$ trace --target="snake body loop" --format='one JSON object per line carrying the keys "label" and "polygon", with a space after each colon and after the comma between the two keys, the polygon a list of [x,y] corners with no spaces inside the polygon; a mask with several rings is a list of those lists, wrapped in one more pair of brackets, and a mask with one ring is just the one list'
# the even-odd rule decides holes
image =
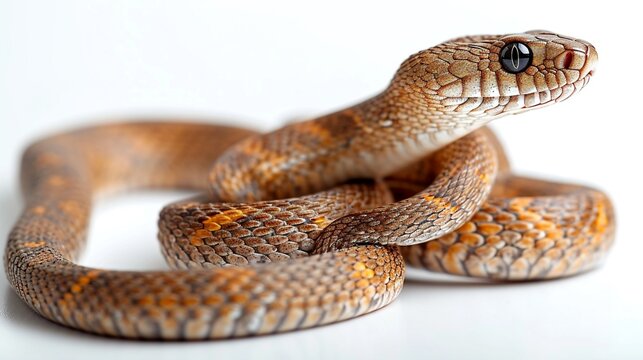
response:
{"label": "snake body loop", "polygon": [[[600,262],[612,244],[614,228],[613,209],[607,196],[595,189],[513,176],[498,140],[484,125],[494,119],[562,101],[580,90],[588,82],[597,59],[596,50],[587,42],[543,31],[520,34],[473,36],[454,39],[413,55],[402,64],[389,86],[381,93],[355,106],[312,120],[291,124],[266,135],[238,128],[180,122],[142,122],[96,126],[56,135],[32,144],[23,155],[22,174],[25,209],[10,234],[5,253],[5,269],[10,283],[21,299],[42,316],[60,324],[102,335],[155,339],[211,339],[275,333],[332,323],[377,310],[394,300],[402,288],[405,263],[430,270],[489,279],[522,280],[562,277],[588,270]],[[74,263],[84,245],[92,201],[97,194],[141,187],[208,189],[210,194],[166,206],[159,217],[159,236],[166,261],[175,270],[163,272],[128,272],[87,268]],[[529,67],[517,74],[503,70],[499,53],[506,44],[522,43],[531,51]]]}

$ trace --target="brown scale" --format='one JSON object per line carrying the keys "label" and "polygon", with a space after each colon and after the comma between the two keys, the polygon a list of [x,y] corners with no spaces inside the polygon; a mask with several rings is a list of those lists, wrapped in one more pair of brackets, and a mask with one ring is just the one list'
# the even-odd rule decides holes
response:
{"label": "brown scale", "polygon": [[[352,318],[379,309],[394,300],[401,290],[404,276],[404,256],[411,265],[454,274],[504,280],[543,279],[575,274],[597,266],[612,244],[614,229],[613,210],[608,198],[597,190],[511,176],[508,162],[495,136],[483,126],[493,119],[563,101],[587,85],[598,56],[590,43],[540,31],[519,34],[472,36],[449,41],[411,56],[404,62],[385,91],[355,106],[313,120],[292,124],[264,135],[237,128],[179,122],[141,122],[94,126],[46,138],[29,146],[22,160],[22,178],[26,208],[9,235],[4,261],[7,278],[21,299],[42,316],[63,325],[98,334],[131,338],[166,339],[212,339],[264,334],[307,328]],[[159,218],[159,238],[171,272],[130,272],[87,268],[74,263],[84,246],[92,201],[97,194],[139,187],[209,189],[211,194],[165,206]],[[498,54],[505,44],[518,40],[533,49],[533,63],[519,75],[503,71]]]}

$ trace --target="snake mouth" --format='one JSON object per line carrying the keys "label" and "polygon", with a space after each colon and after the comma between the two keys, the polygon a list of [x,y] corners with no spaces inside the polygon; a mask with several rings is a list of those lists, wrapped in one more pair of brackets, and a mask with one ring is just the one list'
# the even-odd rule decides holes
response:
{"label": "snake mouth", "polygon": [[561,85],[555,88],[507,97],[510,99],[503,101],[504,97],[499,97],[499,105],[502,105],[504,101],[506,105],[496,112],[497,115],[501,115],[504,113],[515,114],[561,102],[567,99],[573,95],[581,91],[589,82],[593,73],[591,71],[583,77],[571,83]]}
{"label": "snake mouth", "polygon": [[546,101],[541,101],[540,104],[529,106],[530,108],[539,105],[545,105],[551,103],[556,103],[561,102],[565,100],[581,90],[588,84],[590,80],[592,75],[592,70],[587,75],[571,83],[563,85],[553,89],[546,91],[550,94],[550,99]]}
{"label": "snake mouth", "polygon": [[445,110],[463,113],[467,113],[473,116],[488,116],[497,117],[509,114],[514,114],[560,102],[565,100],[586,86],[592,75],[591,71],[583,77],[573,82],[555,87],[556,88],[546,89],[529,93],[506,96],[472,97],[453,97],[442,100]]}

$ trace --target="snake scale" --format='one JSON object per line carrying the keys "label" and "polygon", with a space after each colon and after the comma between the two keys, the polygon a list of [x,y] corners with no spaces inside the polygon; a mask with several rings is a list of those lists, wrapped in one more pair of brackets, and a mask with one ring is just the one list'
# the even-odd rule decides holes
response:
{"label": "snake scale", "polygon": [[[23,154],[21,178],[27,205],[9,235],[4,260],[7,278],[19,297],[41,316],[60,324],[96,334],[129,338],[164,339],[215,339],[274,333],[312,327],[348,319],[379,309],[394,300],[402,288],[406,263],[433,271],[505,281],[566,277],[595,267],[608,252],[614,237],[614,213],[609,199],[600,191],[576,185],[554,183],[512,175],[503,150],[485,124],[497,118],[561,102],[580,91],[590,79],[598,59],[595,47],[584,41],[544,31],[533,31],[519,34],[471,36],[454,39],[415,54],[403,62],[387,89],[364,102],[319,118],[293,123],[266,135],[238,128],[183,122],[130,122],[93,126],[55,135],[33,143]],[[209,189],[205,195],[166,206],[159,217],[159,236],[164,256],[173,270],[162,272],[109,271],[74,264],[85,243],[92,201],[99,194],[140,187]]]}

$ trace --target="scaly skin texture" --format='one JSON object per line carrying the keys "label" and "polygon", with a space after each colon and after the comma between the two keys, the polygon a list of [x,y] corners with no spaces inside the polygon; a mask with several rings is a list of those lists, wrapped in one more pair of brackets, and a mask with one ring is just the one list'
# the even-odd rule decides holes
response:
{"label": "scaly skin texture", "polygon": [[[97,334],[133,338],[164,339],[211,339],[274,333],[331,323],[374,311],[394,300],[401,290],[404,274],[404,255],[410,264],[448,273],[494,279],[517,280],[551,278],[575,274],[595,266],[610,248],[614,230],[613,210],[607,196],[595,190],[516,177],[509,173],[509,164],[495,136],[483,125],[496,118],[562,101],[581,89],[590,79],[597,57],[595,49],[586,42],[542,31],[521,34],[477,36],[454,39],[407,58],[385,91],[355,106],[313,120],[292,124],[263,136],[244,129],[189,123],[124,123],[92,127],[49,137],[31,145],[24,154],[21,173],[27,206],[9,236],[5,253],[5,268],[10,284],[29,306],[44,317],[61,324]],[[211,190],[209,195],[166,206],[159,219],[159,236],[167,262],[175,270],[164,272],[127,272],[86,268],[73,263],[84,245],[92,200],[97,194],[136,187],[176,187]],[[500,48],[515,40],[527,45],[533,51],[532,65],[516,75],[504,71],[499,61]]]}

